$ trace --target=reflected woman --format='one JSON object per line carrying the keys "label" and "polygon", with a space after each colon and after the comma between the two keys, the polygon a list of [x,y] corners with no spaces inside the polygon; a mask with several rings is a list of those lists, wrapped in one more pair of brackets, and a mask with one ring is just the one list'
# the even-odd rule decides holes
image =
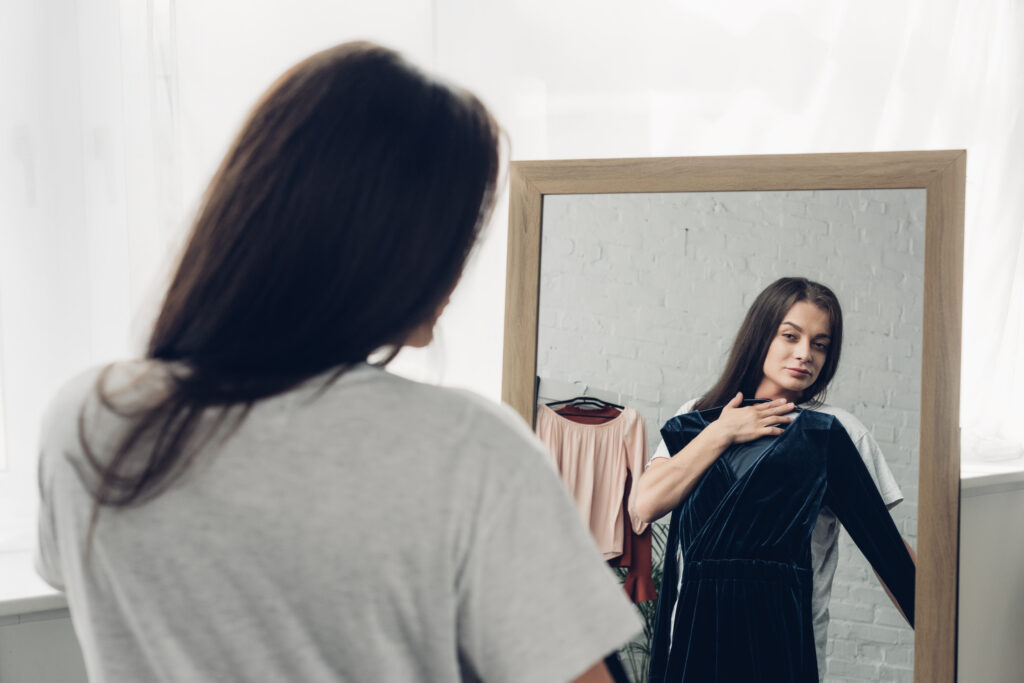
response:
{"label": "reflected woman", "polygon": [[824,404],[821,399],[838,366],[842,339],[842,315],[838,300],[828,286],[791,276],[772,283],[754,301],[743,320],[721,378],[700,398],[687,402],[662,431],[664,439],[638,483],[637,514],[651,522],[673,511],[670,547],[681,551],[684,563],[680,578],[674,580],[676,552],[667,552],[651,681],[818,680],[824,669],[829,597],[836,567],[839,521],[844,523],[881,578],[898,609],[912,622],[914,558],[886,512],[903,498],[879,448],[867,428],[850,413]]}

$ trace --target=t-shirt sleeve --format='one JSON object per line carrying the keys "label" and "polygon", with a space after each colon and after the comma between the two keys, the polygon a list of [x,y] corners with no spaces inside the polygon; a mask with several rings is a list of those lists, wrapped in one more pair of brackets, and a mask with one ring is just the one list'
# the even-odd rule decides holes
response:
{"label": "t-shirt sleeve", "polygon": [[37,573],[51,586],[61,591],[65,590],[65,584],[60,567],[60,558],[56,530],[52,491],[53,487],[53,474],[50,459],[51,455],[44,451],[40,453],[38,467],[38,485],[40,498],[37,529],[38,533],[34,557],[34,565]]}
{"label": "t-shirt sleeve", "polygon": [[[672,454],[670,452],[664,441],[662,439],[652,455],[651,460],[658,458],[670,458]],[[697,399],[691,399],[683,404],[676,412],[675,416],[681,415],[690,412],[695,404]]]}
{"label": "t-shirt sleeve", "polygon": [[891,509],[903,500],[903,494],[895,478],[890,469],[881,449],[869,431],[865,427],[864,431],[855,443],[857,450],[880,494],[887,507]]}
{"label": "t-shirt sleeve", "polygon": [[465,554],[456,579],[459,656],[462,664],[476,678],[486,681],[569,681],[630,640],[640,629],[639,618],[592,539],[539,442],[522,424],[522,429],[490,429],[480,445],[489,449],[495,466],[482,484],[482,490],[473,493],[480,501],[469,532]]}
{"label": "t-shirt sleeve", "polygon": [[78,433],[79,417],[87,398],[91,393],[102,368],[96,367],[85,371],[67,381],[50,401],[41,420],[37,472],[39,499],[36,543],[33,560],[36,571],[43,580],[58,590],[65,591],[66,579],[62,569],[62,555],[70,556],[77,544],[72,534],[61,534],[62,509],[67,505],[68,477],[74,477],[75,486],[79,485],[78,476],[68,459],[68,451],[78,447]]}

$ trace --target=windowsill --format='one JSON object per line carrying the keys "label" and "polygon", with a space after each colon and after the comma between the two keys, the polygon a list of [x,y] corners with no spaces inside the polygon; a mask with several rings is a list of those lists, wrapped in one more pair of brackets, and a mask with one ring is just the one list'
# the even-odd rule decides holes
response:
{"label": "windowsill", "polygon": [[63,593],[51,587],[38,576],[34,569],[31,551],[0,553],[0,623],[6,623],[9,618],[67,609],[67,602]]}
{"label": "windowsill", "polygon": [[1024,458],[1016,458],[1009,460],[983,461],[973,460],[967,461],[961,460],[961,497],[1024,489]]}

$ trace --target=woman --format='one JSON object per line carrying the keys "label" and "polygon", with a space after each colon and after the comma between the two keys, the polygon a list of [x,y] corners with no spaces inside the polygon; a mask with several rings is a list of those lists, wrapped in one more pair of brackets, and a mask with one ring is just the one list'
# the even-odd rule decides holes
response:
{"label": "woman", "polygon": [[45,420],[40,459],[41,506],[37,570],[66,593],[91,680],[272,681],[610,680],[601,659],[638,631],[638,620],[583,527],[539,443],[513,413],[465,392],[418,384],[390,375],[380,367],[403,347],[426,345],[492,206],[499,168],[499,130],[477,98],[429,78],[387,49],[355,42],[316,53],[284,74],[256,105],[211,183],[155,324],[146,358],[87,372],[63,388]]}
{"label": "woman", "polygon": [[[864,497],[880,497],[879,505],[891,507],[903,499],[880,451],[867,429],[849,413],[823,404],[822,397],[838,366],[842,339],[842,314],[837,298],[826,286],[801,278],[782,278],[764,289],[751,306],[742,323],[720,379],[700,399],[684,404],[666,430],[683,429],[684,416],[698,416],[689,422],[693,437],[671,458],[668,447],[662,442],[638,484],[637,512],[645,520],[655,520],[671,510],[681,510],[717,460],[730,452],[730,476],[741,478],[757,464],[757,458],[798,419],[797,406],[836,418],[866,471]],[[815,510],[807,537],[810,544],[810,616],[813,629],[815,675],[824,672],[824,650],[827,638],[829,596],[836,565],[836,547],[839,525],[833,510],[826,504]],[[743,404],[743,396],[767,400],[761,403]],[[778,482],[783,491],[792,482]],[[676,436],[662,431],[667,439]],[[720,412],[706,412],[718,406]],[[902,565],[903,577],[908,565]]]}

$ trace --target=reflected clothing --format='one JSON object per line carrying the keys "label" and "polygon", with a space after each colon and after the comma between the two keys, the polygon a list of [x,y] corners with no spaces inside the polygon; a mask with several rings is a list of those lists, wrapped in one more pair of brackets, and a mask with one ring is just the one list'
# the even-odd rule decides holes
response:
{"label": "reflected clothing", "polygon": [[[627,407],[610,420],[594,424],[585,424],[557,413],[545,404],[538,407],[535,432],[549,450],[562,480],[575,502],[581,518],[592,534],[606,560],[620,556],[629,542],[625,530],[623,498],[627,500],[626,510],[634,510],[636,496],[635,487],[626,495],[627,476],[631,473],[634,481],[638,479],[644,468],[647,457],[646,427],[643,418],[636,410]],[[649,525],[634,514],[629,514],[632,530],[641,535]]]}
{"label": "reflected clothing", "polygon": [[[840,525],[835,515],[827,506],[822,505],[811,536],[811,563],[813,574],[811,606],[819,671],[824,672],[826,663],[826,651],[830,616],[829,607],[832,586],[838,563]],[[826,404],[821,404],[814,406],[799,406],[835,416],[854,443],[862,460],[887,507],[891,509],[903,500],[903,495],[881,449],[867,427],[856,417],[846,410]],[[674,415],[680,415],[691,412],[697,402],[696,398],[685,402]],[[671,457],[664,441],[655,450],[652,458]]]}
{"label": "reflected clothing", "polygon": [[632,487],[631,475],[627,474],[626,493],[623,500],[624,538],[626,538],[622,555],[608,560],[609,566],[616,568],[627,568],[627,573],[622,580],[624,590],[634,603],[657,600],[657,592],[652,576],[652,532],[649,524],[642,534],[633,533],[627,507],[628,497]]}
{"label": "reflected clothing", "polygon": [[[915,566],[851,438],[834,415],[801,409],[782,434],[728,448],[708,469],[689,496],[672,512],[667,549],[682,551],[683,571],[679,582],[676,552],[666,551],[651,660],[650,683],[685,681],[707,683],[774,681],[817,683],[818,676],[811,608],[812,578],[810,539],[821,506],[830,507],[913,623]],[[718,410],[691,412],[671,419],[661,431],[669,452],[678,453],[717,416]]]}

